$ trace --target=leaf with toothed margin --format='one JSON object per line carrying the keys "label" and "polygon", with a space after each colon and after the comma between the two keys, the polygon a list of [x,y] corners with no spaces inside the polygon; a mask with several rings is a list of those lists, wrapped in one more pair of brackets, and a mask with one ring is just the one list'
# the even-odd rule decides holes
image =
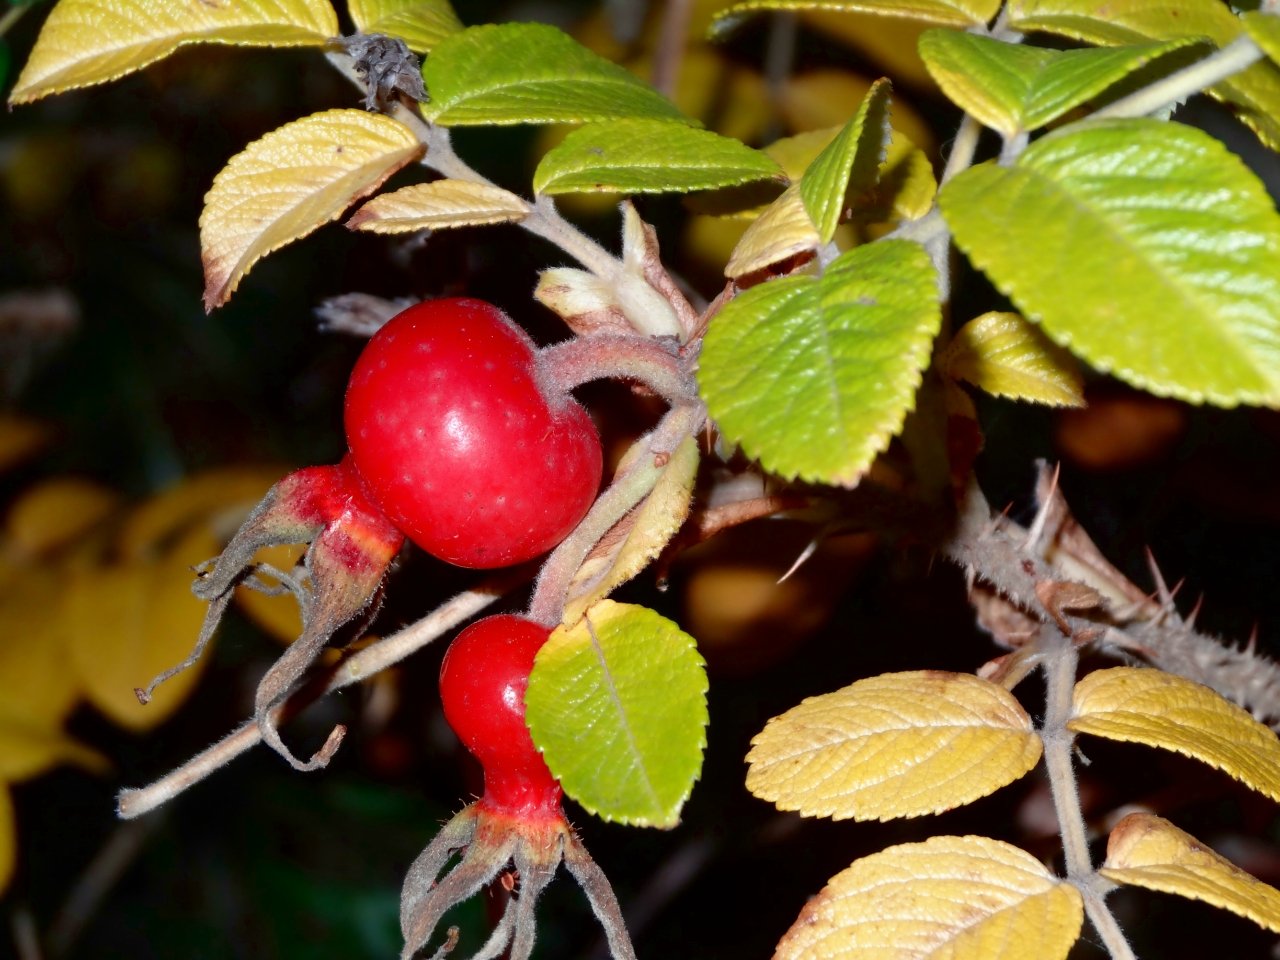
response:
{"label": "leaf with toothed margin", "polygon": [[701,393],[726,440],[738,444],[769,471],[791,478],[853,486],[898,431],[911,408],[941,320],[935,271],[923,247],[905,240],[883,240],[856,248],[832,260],[821,277],[796,275],[760,283],[731,300],[714,318],[705,339],[698,375]]}
{"label": "leaf with toothed margin", "polygon": [[428,52],[444,38],[463,29],[462,25],[448,0],[348,0],[348,12],[362,34],[385,34],[401,38],[411,50],[420,53]]}
{"label": "leaf with toothed margin", "polygon": [[669,620],[644,607],[605,600],[593,605],[574,627],[558,626],[539,651],[526,693],[526,718],[534,740],[567,794],[589,811],[605,819],[639,826],[674,827],[701,769],[707,716],[705,666],[693,640]]}

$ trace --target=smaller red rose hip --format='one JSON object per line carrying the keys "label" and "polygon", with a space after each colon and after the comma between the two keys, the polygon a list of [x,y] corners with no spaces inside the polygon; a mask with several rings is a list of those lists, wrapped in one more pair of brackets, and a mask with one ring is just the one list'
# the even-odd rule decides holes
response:
{"label": "smaller red rose hip", "polygon": [[514,564],[537,556],[556,546],[581,520],[597,494],[603,468],[600,440],[587,413],[569,394],[546,386],[533,341],[494,306],[472,298],[450,298],[419,303],[392,318],[371,339],[356,364],[348,384],[344,416],[348,445],[357,471],[387,516],[416,544],[439,558],[464,567],[489,568]]}
{"label": "smaller red rose hip", "polygon": [[525,722],[525,694],[536,654],[551,632],[548,628],[518,616],[500,615],[481,620],[464,630],[452,643],[442,663],[440,679],[441,700],[446,720],[470,753],[481,763],[485,774],[483,804],[495,810],[529,816],[559,816],[561,789],[535,746]]}

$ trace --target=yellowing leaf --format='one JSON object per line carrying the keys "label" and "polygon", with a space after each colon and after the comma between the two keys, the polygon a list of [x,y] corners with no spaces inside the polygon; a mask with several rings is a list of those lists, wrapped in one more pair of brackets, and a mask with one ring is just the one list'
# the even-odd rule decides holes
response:
{"label": "yellowing leaf", "polygon": [[10,97],[10,103],[28,102],[47,95],[119,78],[169,55],[184,44],[205,42],[251,46],[319,46],[340,33],[333,7],[325,0],[237,0],[233,2],[174,2],[170,0],[62,0],[53,7]]}
{"label": "yellowing leaf", "polygon": [[430,229],[482,225],[522,220],[530,210],[529,204],[517,195],[491,185],[451,179],[444,179],[428,183],[414,185],[377,197],[361,206],[346,223],[349,228],[379,233],[399,233]]}
{"label": "yellowing leaf", "polygon": [[793,184],[779,197],[750,225],[742,236],[725,266],[725,276],[735,279],[756,272],[795,256],[815,250],[821,243],[821,237],[803,202],[799,184]]}
{"label": "yellowing leaf", "polygon": [[797,920],[779,943],[773,960],[992,960],[999,957],[1062,960],[1078,937],[1084,914],[1079,891],[1050,874],[1038,860],[1014,846],[982,836],[940,836],[921,843],[898,845],[859,860],[831,879],[827,886],[805,906]]}
{"label": "yellowing leaf", "polygon": [[69,666],[66,642],[58,612],[60,603],[65,602],[65,575],[44,567],[23,566],[12,571],[0,592],[0,705],[6,713],[38,727],[57,728],[70,712],[79,697],[80,685],[75,671]]}
{"label": "yellowing leaf", "polygon": [[653,490],[637,511],[633,523],[623,538],[600,556],[588,559],[575,577],[570,589],[571,600],[565,607],[563,622],[569,625],[577,623],[590,606],[636,575],[659,554],[687,517],[699,461],[698,443],[694,437],[687,437],[671,456]]}
{"label": "yellowing leaf", "polygon": [[207,521],[220,514],[228,515],[222,525],[228,538],[238,527],[242,518],[263,498],[271,486],[288,471],[284,467],[254,466],[219,468],[188,477],[175,486],[141,504],[122,526],[118,542],[118,551],[125,560],[132,560],[155,555],[172,539],[197,521]]}
{"label": "yellowing leaf", "polygon": [[202,256],[205,270],[205,307],[209,310],[226,302],[242,278],[259,258],[339,217],[352,202],[373,192],[392,174],[422,154],[424,147],[408,127],[386,116],[353,109],[337,109],[318,113],[287,124],[254,142],[230,160],[214,179],[200,219]]}
{"label": "yellowing leaf", "polygon": [[940,812],[973,801],[1021,777],[1039,761],[1042,747],[1026,712],[1008,691],[976,676],[935,671],[914,671],[867,678],[833,693],[810,698],[773,720],[752,741],[746,787],[756,796],[807,816],[882,820]]}
{"label": "yellowing leaf", "polygon": [[462,25],[448,0],[348,0],[348,10],[359,31],[366,34],[380,33],[400,37],[414,52],[428,52],[445,37],[462,29]]}
{"label": "yellowing leaf", "polygon": [[28,459],[40,450],[48,440],[50,431],[47,426],[37,421],[7,413],[0,412],[0,473]]}
{"label": "yellowing leaf", "polygon": [[1275,932],[1280,932],[1280,891],[1253,877],[1166,820],[1148,813],[1133,813],[1121,820],[1110,834],[1105,862],[1098,872],[1113,882],[1182,896],[1202,901],[1237,914]]}
{"label": "yellowing leaf", "polygon": [[191,594],[192,566],[215,555],[219,547],[209,530],[196,528],[163,557],[151,562],[142,561],[84,572],[68,585],[66,616],[72,667],[78,673],[89,701],[117,724],[134,732],[151,729],[169,717],[182,703],[198,679],[205,660],[159,685],[147,706],[139,703],[134,690],[147,685],[154,676],[184,660],[192,649],[207,608]]}
{"label": "yellowing leaf", "polygon": [[7,706],[0,710],[0,783],[16,782],[34,777],[61,763],[71,762],[101,773],[109,764],[102,755],[67,736],[59,729],[10,714]]}
{"label": "yellowing leaf", "polygon": [[812,11],[861,13],[918,19],[937,24],[964,27],[983,25],[994,16],[1000,5],[999,0],[743,0],[730,6],[718,13],[710,28],[713,36],[721,35],[735,27],[739,21],[752,14],[771,10]]}
{"label": "yellowing leaf", "polygon": [[[779,108],[789,128],[797,132],[844,125],[855,112],[870,90],[873,81],[845,70],[823,69],[800,73],[789,79],[781,90]],[[893,104],[891,126],[927,152],[934,150],[935,138],[931,127],[915,109],[899,97]]]}
{"label": "yellowing leaf", "polygon": [[1078,365],[1070,353],[1050,340],[1036,327],[1016,313],[992,311],[967,323],[941,353],[939,360],[943,370],[953,378],[965,380],[994,395],[1058,406],[1084,406],[1083,384]]}
{"label": "yellowing leaf", "polygon": [[107,518],[116,508],[119,498],[114,492],[88,480],[71,477],[59,477],[47,481],[25,492],[12,506],[7,519],[6,534],[12,546],[23,555],[33,557],[63,546],[84,534]]}
{"label": "yellowing leaf", "polygon": [[1209,688],[1179,676],[1154,669],[1119,667],[1093,672],[1077,683],[1073,696],[1073,718],[1067,723],[1070,730],[1120,741],[1136,742],[1171,750],[1205,762],[1275,800],[1280,800],[1280,742],[1274,732]]}
{"label": "yellowing leaf", "polygon": [[0,893],[2,895],[11,881],[16,863],[16,825],[10,792],[7,785],[0,784]]}

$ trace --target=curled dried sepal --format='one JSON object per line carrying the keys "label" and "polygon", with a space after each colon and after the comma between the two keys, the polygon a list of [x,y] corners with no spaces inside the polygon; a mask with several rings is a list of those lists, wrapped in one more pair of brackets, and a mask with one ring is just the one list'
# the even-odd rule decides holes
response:
{"label": "curled dried sepal", "polygon": [[[389,566],[403,542],[403,535],[363,494],[353,468],[346,460],[335,466],[311,467],[296,471],[278,482],[257,506],[218,558],[200,568],[192,592],[211,604],[194,648],[188,659],[154,678],[145,690],[136,690],[139,699],[146,704],[156,685],[196,663],[216,628],[236,587],[241,584],[270,593],[279,591],[258,577],[259,572],[271,576],[297,597],[302,611],[303,632],[260,681],[255,698],[255,717],[265,741],[300,771],[324,766],[337,748],[346,730],[337,725],[323,746],[309,761],[299,761],[282,742],[272,714],[337,630],[363,612],[369,610]],[[253,557],[261,547],[309,542],[300,576],[253,563]]]}
{"label": "curled dried sepal", "polygon": [[[636,960],[616,897],[603,871],[596,865],[561,813],[535,818],[498,811],[482,801],[467,806],[446,825],[411,866],[404,884],[401,902],[401,928],[406,941],[400,960],[411,960],[426,947],[443,915],[453,906],[478,892],[481,888],[512,870],[517,882],[503,914],[485,944],[470,959],[489,960],[506,954],[512,960],[529,960],[537,933],[533,907],[562,861],[582,887],[595,914],[603,926],[614,960]],[[433,960],[451,951],[457,940],[456,928],[449,930],[441,947],[432,956]],[[461,857],[442,879],[440,874],[457,854]]]}

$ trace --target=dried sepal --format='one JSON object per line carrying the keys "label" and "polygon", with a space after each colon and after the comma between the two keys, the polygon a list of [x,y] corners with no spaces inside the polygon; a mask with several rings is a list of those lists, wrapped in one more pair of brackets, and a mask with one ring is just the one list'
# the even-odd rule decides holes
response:
{"label": "dried sepal", "polygon": [[[602,925],[614,960],[636,960],[615,894],[602,870],[596,865],[561,814],[535,818],[505,813],[481,801],[468,805],[445,826],[409,868],[401,897],[401,929],[406,941],[400,960],[411,960],[427,947],[444,913],[490,883],[512,873],[517,881],[502,915],[486,942],[469,959],[490,960],[504,955],[513,960],[529,960],[536,940],[535,905],[562,861],[582,887],[594,912]],[[431,956],[434,960],[452,951],[458,935],[454,927]],[[444,872],[456,855],[458,862]]]}
{"label": "dried sepal", "polygon": [[[307,761],[297,759],[280,738],[274,713],[335,632],[363,612],[369,612],[389,565],[403,543],[403,535],[363,495],[353,470],[346,461],[334,466],[305,468],[288,475],[270,489],[217,559],[200,567],[192,592],[211,603],[193,651],[186,660],[156,677],[137,697],[145,704],[156,686],[196,662],[216,629],[235,588],[240,585],[273,593],[286,588],[299,599],[304,630],[261,680],[255,696],[255,719],[265,741],[299,771],[323,767],[340,744],[345,728],[335,727],[323,747]],[[262,547],[309,542],[301,573],[285,573],[252,561]],[[265,582],[260,574],[271,576],[277,583]]]}

